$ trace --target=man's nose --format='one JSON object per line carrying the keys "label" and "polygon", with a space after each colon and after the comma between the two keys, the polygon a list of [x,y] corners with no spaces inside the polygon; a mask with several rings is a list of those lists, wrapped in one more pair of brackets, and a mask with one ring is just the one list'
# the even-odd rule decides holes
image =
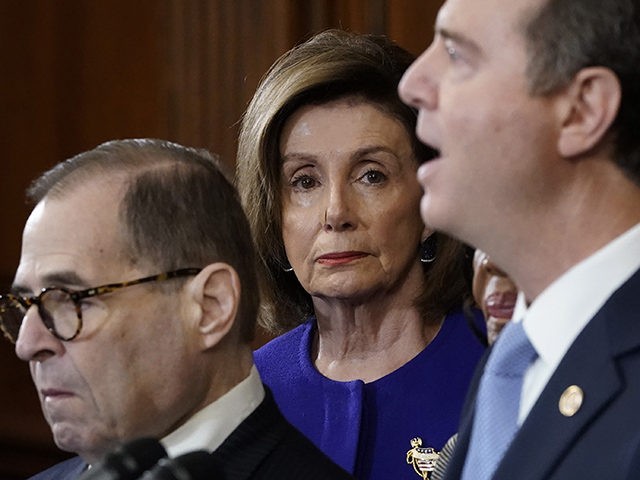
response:
{"label": "man's nose", "polygon": [[40,316],[37,305],[32,305],[26,312],[19,331],[15,346],[16,355],[23,361],[40,361],[44,360],[50,356],[54,355],[62,350],[62,342],[51,333],[45,325]]}
{"label": "man's nose", "polygon": [[438,99],[436,78],[432,71],[433,67],[432,62],[433,44],[428,49],[419,56],[407,70],[404,74],[398,86],[398,93],[403,102],[417,109],[423,109],[432,110],[436,108]]}

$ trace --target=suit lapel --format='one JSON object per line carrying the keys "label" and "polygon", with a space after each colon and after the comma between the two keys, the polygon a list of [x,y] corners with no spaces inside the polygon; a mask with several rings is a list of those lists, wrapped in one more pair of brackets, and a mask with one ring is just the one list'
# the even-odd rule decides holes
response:
{"label": "suit lapel", "polygon": [[[547,479],[555,467],[572,447],[580,435],[622,390],[623,381],[616,366],[616,359],[621,355],[640,346],[640,324],[634,317],[640,309],[637,293],[640,289],[640,272],[636,274],[617,291],[589,323],[577,338],[565,356],[519,431],[495,475],[495,479]],[[571,385],[577,385],[584,393],[582,405],[574,415],[569,417],[562,415],[559,409],[559,401],[564,391]]]}
{"label": "suit lapel", "polygon": [[273,450],[284,434],[286,423],[281,420],[281,415],[277,409],[271,392],[265,387],[265,398],[255,411],[249,415],[212,455],[217,458],[221,471],[225,472],[224,478],[237,480],[253,478],[253,474],[257,470],[261,463]]}
{"label": "suit lapel", "polygon": [[[606,352],[597,352],[602,349],[601,338],[597,335],[603,333],[601,328],[589,328],[590,332],[584,331],[565,357],[556,371],[516,436],[503,461],[496,472],[495,479],[539,479],[548,478],[550,471],[569,449],[580,433],[620,390],[621,383],[613,361]],[[571,417],[566,417],[561,414],[559,408],[559,401],[564,391],[571,385],[576,385],[584,391],[584,400],[580,409]]]}
{"label": "suit lapel", "polygon": [[87,463],[80,457],[72,457],[72,458],[55,465],[52,467],[31,477],[30,480],[77,480],[87,468]]}
{"label": "suit lapel", "polygon": [[67,478],[78,478],[83,472],[87,470],[88,466],[88,464],[83,460],[79,457],[77,457],[77,462],[73,462],[76,464],[71,466],[72,467],[69,473],[69,477]]}

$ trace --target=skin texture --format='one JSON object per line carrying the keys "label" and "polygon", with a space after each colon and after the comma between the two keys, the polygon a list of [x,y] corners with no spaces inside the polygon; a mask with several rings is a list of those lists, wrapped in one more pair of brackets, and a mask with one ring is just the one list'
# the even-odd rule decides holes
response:
{"label": "skin texture", "polygon": [[[92,463],[117,444],[141,436],[161,436],[172,430],[215,397],[210,385],[215,372],[203,362],[204,341],[199,328],[203,319],[197,314],[194,289],[204,276],[186,278],[174,291],[151,286],[135,286],[87,300],[83,308],[84,327],[78,337],[70,342],[62,342],[48,332],[38,317],[37,308],[31,308],[24,319],[16,346],[17,356],[28,362],[45,417],[51,428],[56,443],[61,449],[77,453]],[[123,185],[121,179],[104,181],[93,181],[82,184],[60,198],[46,198],[35,207],[25,227],[21,257],[14,283],[14,290],[27,295],[37,294],[44,287],[59,286],[77,289],[133,279],[160,272],[129,262],[117,237],[120,227],[116,210],[121,194],[116,185]],[[185,379],[175,383],[166,379]]]}
{"label": "skin texture", "polygon": [[487,328],[487,337],[490,345],[494,342],[502,329],[512,317],[518,291],[516,286],[506,274],[489,259],[488,254],[476,249],[473,261],[473,295],[477,304],[483,312]]}
{"label": "skin texture", "polygon": [[[526,65],[523,37],[510,25],[509,20],[520,13],[520,2],[511,2],[501,8],[508,10],[497,24],[480,21],[473,13],[494,8],[495,1],[467,2],[453,1],[446,4],[438,15],[436,39],[412,66],[401,83],[400,91],[403,98],[420,105],[417,133],[421,140],[439,149],[441,157],[422,166],[419,178],[426,190],[421,206],[423,218],[435,227],[443,229],[465,239],[476,238],[483,231],[490,231],[496,223],[511,220],[511,216],[531,202],[536,203],[545,197],[545,184],[531,181],[542,176],[536,170],[551,142],[537,142],[539,138],[552,138],[552,120],[549,116],[546,101],[529,96],[524,72]],[[464,16],[457,14],[464,5],[471,10]],[[486,214],[492,210],[501,212],[492,219]],[[503,51],[503,44],[510,44],[514,47]],[[510,206],[515,198],[518,204]]]}
{"label": "skin texture", "polygon": [[[409,138],[401,123],[370,104],[348,99],[321,105],[303,106],[286,121],[280,141],[282,159],[283,237],[288,259],[300,283],[312,295],[320,331],[320,338],[316,347],[316,366],[330,378],[377,378],[392,371],[424,348],[435,332],[426,331],[413,304],[424,281],[418,256],[418,245],[430,232],[424,228],[419,215],[420,188],[415,178],[417,163],[413,155]],[[382,348],[388,353],[384,360],[377,354]]]}
{"label": "skin texture", "polygon": [[[508,272],[530,301],[569,268],[638,222],[638,188],[611,162],[611,151],[606,136],[620,103],[620,88],[614,74],[608,69],[595,67],[582,69],[568,85],[544,96],[531,94],[526,71],[528,61],[523,26],[526,15],[541,4],[542,0],[511,2],[500,0],[447,0],[437,16],[435,40],[407,71],[398,89],[403,100],[419,110],[417,133],[420,139],[440,150],[440,156],[419,168],[418,178],[425,191],[420,206],[425,222],[485,251]],[[603,190],[608,192],[607,202],[600,201]],[[486,22],[485,12],[492,12],[492,21]],[[527,252],[526,263],[522,261],[522,251]]]}

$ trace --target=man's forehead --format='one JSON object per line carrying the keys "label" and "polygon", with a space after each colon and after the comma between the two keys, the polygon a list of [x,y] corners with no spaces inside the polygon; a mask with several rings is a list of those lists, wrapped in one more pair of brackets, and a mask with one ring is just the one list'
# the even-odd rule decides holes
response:
{"label": "man's forehead", "polygon": [[59,271],[75,271],[82,277],[90,277],[101,270],[115,268],[123,262],[122,233],[118,215],[120,197],[113,189],[91,185],[83,185],[60,196],[46,197],[36,205],[25,225],[20,263],[15,281],[21,281],[21,277],[29,278],[31,283]]}
{"label": "man's forehead", "polygon": [[132,175],[125,171],[113,170],[113,171],[101,169],[93,166],[89,166],[78,170],[71,172],[65,177],[59,180],[57,184],[53,185],[44,198],[59,199],[63,199],[67,197],[79,197],[90,195],[94,192],[100,192],[101,196],[107,195],[116,196],[121,196],[127,183],[127,179]]}
{"label": "man's forehead", "polygon": [[436,21],[436,30],[443,28],[455,34],[472,39],[476,34],[485,30],[489,32],[499,28],[503,30],[522,34],[522,28],[531,14],[545,4],[547,0],[447,0],[439,10]]}
{"label": "man's forehead", "polygon": [[60,193],[51,194],[44,197],[34,208],[29,217],[25,226],[25,233],[44,225],[53,232],[62,231],[71,239],[76,233],[101,227],[107,227],[113,228],[115,219],[117,220],[122,194],[121,186],[105,180],[97,180],[76,185]]}

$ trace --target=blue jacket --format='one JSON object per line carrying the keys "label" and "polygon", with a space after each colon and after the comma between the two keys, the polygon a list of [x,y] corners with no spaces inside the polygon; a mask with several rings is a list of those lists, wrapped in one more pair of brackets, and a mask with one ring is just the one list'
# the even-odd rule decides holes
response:
{"label": "blue jacket", "polygon": [[[361,381],[338,382],[330,380],[320,374],[312,364],[310,354],[315,328],[315,320],[311,319],[295,329],[273,340],[255,352],[255,360],[262,379],[271,389],[279,406],[286,418],[338,464],[361,480],[415,480],[419,478],[407,460],[412,438],[421,437],[423,447],[441,448],[449,437],[457,431],[460,411],[476,365],[482,355],[484,348],[469,327],[467,318],[459,311],[447,316],[438,335],[422,352],[396,371],[376,381],[365,384]],[[477,325],[484,325],[481,314],[475,312]]]}

